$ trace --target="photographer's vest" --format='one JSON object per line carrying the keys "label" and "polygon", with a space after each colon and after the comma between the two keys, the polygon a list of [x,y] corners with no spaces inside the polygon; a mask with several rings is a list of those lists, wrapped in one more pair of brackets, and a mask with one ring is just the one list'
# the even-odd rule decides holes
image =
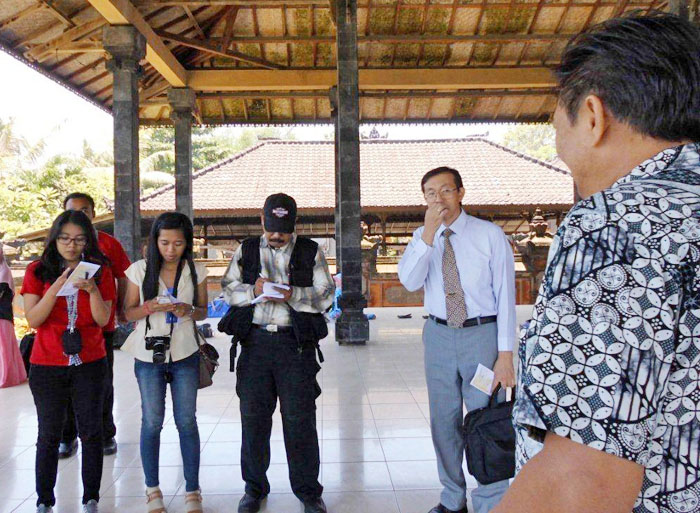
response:
{"label": "photographer's vest", "polygon": [[[313,272],[318,248],[318,244],[310,239],[302,237],[297,237],[290,259],[289,268],[290,286],[295,287],[313,287]],[[288,305],[292,327],[300,348],[308,343],[318,347],[318,342],[329,334],[323,313],[298,312]],[[239,307],[231,306],[226,314],[219,323],[219,330],[233,336],[235,342],[244,343],[253,325],[255,305]],[[242,253],[241,264],[242,268],[241,281],[246,284],[254,285],[261,273],[262,268],[260,257],[260,237],[245,239],[242,244]],[[319,350],[319,360],[323,360]]]}

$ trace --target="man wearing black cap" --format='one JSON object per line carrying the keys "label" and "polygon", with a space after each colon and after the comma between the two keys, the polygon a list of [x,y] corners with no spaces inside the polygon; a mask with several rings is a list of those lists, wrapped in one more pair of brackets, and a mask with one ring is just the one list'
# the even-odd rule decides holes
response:
{"label": "man wearing black cap", "polygon": [[[319,482],[319,448],[316,427],[316,398],[322,393],[315,376],[320,368],[316,358],[318,342],[328,334],[323,314],[333,302],[334,285],[322,252],[313,240],[295,235],[296,203],[293,197],[281,193],[268,196],[261,217],[264,236],[246,239],[237,250],[222,281],[224,295],[231,308],[225,319],[230,327],[227,331],[241,342],[242,350],[237,366],[236,390],[240,400],[242,427],[241,469],[246,488],[238,508],[238,513],[256,513],[271,489],[266,474],[270,461],[270,438],[273,414],[279,397],[291,485],[294,493],[304,504],[304,513],[326,513],[326,507],[321,497],[323,489]],[[271,292],[267,282],[282,285]]]}

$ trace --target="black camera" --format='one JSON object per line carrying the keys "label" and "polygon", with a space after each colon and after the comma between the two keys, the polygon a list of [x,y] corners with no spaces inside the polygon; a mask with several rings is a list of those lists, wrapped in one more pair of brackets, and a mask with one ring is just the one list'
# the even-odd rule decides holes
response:
{"label": "black camera", "polygon": [[150,337],[145,337],[146,349],[153,351],[153,363],[160,364],[165,363],[166,353],[170,346],[170,336],[152,336]]}

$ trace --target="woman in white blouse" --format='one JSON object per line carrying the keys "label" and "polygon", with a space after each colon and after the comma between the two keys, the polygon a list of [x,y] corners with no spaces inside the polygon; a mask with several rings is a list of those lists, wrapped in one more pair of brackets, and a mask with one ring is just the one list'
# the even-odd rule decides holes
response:
{"label": "woman in white blouse", "polygon": [[166,513],[159,483],[159,460],[160,434],[164,420],[166,387],[170,383],[175,421],[179,434],[185,481],[186,513],[200,513],[202,500],[199,484],[200,440],[196,417],[196,403],[199,380],[199,354],[194,321],[204,319],[207,311],[206,266],[193,262],[193,228],[188,216],[174,212],[167,212],[157,218],[152,227],[145,260],[136,261],[126,272],[129,282],[125,304],[127,320],[136,322],[136,327],[121,349],[135,356],[135,372],[141,394],[142,418],[140,449],[146,484],[147,508],[148,513]]}

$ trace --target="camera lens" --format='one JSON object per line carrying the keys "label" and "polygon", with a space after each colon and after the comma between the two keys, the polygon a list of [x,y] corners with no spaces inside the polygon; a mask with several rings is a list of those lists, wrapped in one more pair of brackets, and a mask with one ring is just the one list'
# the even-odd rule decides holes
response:
{"label": "camera lens", "polygon": [[153,352],[153,362],[159,364],[164,363],[166,358],[166,352],[165,354],[166,349],[164,344],[160,343],[154,345]]}

